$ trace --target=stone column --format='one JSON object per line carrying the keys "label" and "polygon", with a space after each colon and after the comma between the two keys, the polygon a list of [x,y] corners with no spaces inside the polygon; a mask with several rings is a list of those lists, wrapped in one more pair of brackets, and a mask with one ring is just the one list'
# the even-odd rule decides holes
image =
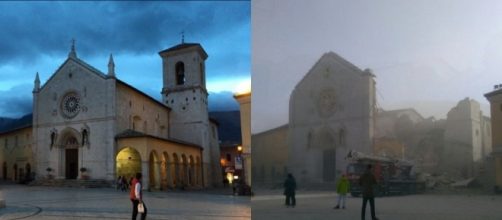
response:
{"label": "stone column", "polygon": [[142,176],[142,183],[143,189],[147,189],[150,190],[149,187],[149,169],[149,161],[142,161],[142,170],[141,168]]}

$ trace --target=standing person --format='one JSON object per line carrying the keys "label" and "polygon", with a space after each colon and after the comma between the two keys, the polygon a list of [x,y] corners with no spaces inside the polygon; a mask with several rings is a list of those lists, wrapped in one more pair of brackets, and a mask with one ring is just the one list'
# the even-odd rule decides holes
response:
{"label": "standing person", "polygon": [[337,184],[337,188],[336,191],[338,195],[338,200],[337,204],[334,208],[334,209],[338,209],[340,208],[340,204],[342,205],[342,209],[345,209],[346,200],[346,196],[350,189],[350,184],[345,174],[342,174],[341,178],[340,179]]}
{"label": "standing person", "polygon": [[146,218],[147,212],[147,208],[143,201],[142,190],[142,186],[141,181],[142,175],[141,173],[137,173],[135,178],[132,180],[130,193],[130,197],[132,204],[133,207],[132,220],[136,220],[136,219],[138,212],[138,204],[142,203],[144,207],[144,211],[145,212],[141,213],[141,220],[145,220]]}
{"label": "standing person", "polygon": [[117,186],[116,189],[119,190],[121,188],[122,180],[123,179],[122,176],[118,176],[118,178],[116,182]]}
{"label": "standing person", "polygon": [[128,184],[126,179],[125,176],[124,176],[121,181],[121,191],[125,192],[127,189]]}
{"label": "standing person", "polygon": [[359,180],[359,184],[361,185],[363,193],[363,202],[361,215],[362,219],[363,220],[365,219],[365,211],[367,202],[369,201],[370,203],[371,212],[372,220],[378,220],[378,219],[375,214],[374,197],[373,187],[377,184],[375,176],[372,173],[372,165],[367,165],[367,169],[365,173],[361,176]]}
{"label": "standing person", "polygon": [[295,194],[296,186],[296,182],[292,174],[290,173],[289,173],[284,183],[284,189],[285,187],[284,194],[286,197],[285,204],[288,208],[290,205],[294,208],[296,204]]}

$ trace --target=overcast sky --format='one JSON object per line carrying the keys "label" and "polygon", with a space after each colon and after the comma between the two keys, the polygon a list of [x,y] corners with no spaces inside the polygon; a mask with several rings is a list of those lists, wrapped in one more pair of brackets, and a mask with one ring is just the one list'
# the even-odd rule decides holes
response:
{"label": "overcast sky", "polygon": [[210,109],[215,110],[238,109],[238,105],[232,96],[236,84],[250,79],[250,2],[116,2],[20,2],[0,2],[0,117],[18,117],[31,111],[33,82],[37,71],[43,84],[66,59],[71,45],[71,39],[75,37],[77,54],[79,58],[106,73],[109,54],[113,52],[117,77],[143,91],[153,97],[159,99],[162,85],[161,59],[157,52],[181,43],[181,31],[185,32],[185,42],[200,42],[210,57],[206,60],[207,86],[210,93]]}
{"label": "overcast sky", "polygon": [[489,116],[489,104],[482,94],[492,91],[494,84],[502,83],[502,12],[502,1],[432,1],[344,1],[324,0],[314,1],[290,0],[284,1],[268,0],[252,0],[252,87],[253,91],[252,122],[252,133],[264,131],[287,123],[289,97],[294,87],[324,53],[332,51],[338,54],[361,69],[371,68],[376,76],[378,106],[388,110],[413,107],[425,117],[445,118],[448,111],[460,100],[469,97],[480,102],[484,114]]}

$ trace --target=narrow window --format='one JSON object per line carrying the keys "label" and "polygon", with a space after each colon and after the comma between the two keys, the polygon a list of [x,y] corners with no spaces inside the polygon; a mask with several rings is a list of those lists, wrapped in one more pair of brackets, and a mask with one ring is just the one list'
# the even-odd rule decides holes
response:
{"label": "narrow window", "polygon": [[175,65],[176,83],[178,85],[183,85],[185,82],[185,73],[184,64],[183,62],[179,62]]}

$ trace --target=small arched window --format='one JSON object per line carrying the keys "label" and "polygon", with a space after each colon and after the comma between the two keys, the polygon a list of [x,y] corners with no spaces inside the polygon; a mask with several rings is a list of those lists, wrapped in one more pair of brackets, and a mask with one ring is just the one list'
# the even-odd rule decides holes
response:
{"label": "small arched window", "polygon": [[182,62],[177,62],[175,66],[176,81],[176,85],[182,85],[184,84],[186,79],[185,78],[185,72],[184,63]]}

